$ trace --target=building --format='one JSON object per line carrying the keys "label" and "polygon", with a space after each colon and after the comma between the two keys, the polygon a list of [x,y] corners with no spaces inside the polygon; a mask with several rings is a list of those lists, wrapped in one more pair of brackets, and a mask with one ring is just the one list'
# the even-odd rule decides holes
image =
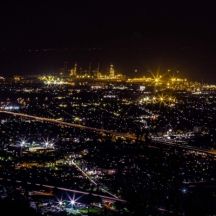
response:
{"label": "building", "polygon": [[70,70],[70,76],[75,77],[76,77],[77,73],[77,64],[73,65],[75,66]]}
{"label": "building", "polygon": [[114,78],[115,76],[115,72],[113,64],[110,65],[109,76],[110,78]]}

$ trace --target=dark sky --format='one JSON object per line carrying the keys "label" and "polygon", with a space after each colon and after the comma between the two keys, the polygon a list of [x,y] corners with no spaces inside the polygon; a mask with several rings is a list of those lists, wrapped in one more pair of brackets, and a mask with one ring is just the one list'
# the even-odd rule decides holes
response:
{"label": "dark sky", "polygon": [[162,71],[168,68],[178,69],[194,79],[204,80],[214,82],[216,79],[215,43],[216,33],[216,19],[214,11],[214,6],[206,3],[199,4],[198,1],[190,4],[182,1],[173,1],[173,3],[162,1],[148,1],[152,3],[138,3],[135,1],[125,2],[127,1],[74,1],[58,1],[58,4],[51,1],[45,1],[41,4],[40,1],[30,1],[26,3],[8,1],[0,6],[0,74],[48,72],[54,71],[62,66],[64,61],[68,61],[70,63],[77,62],[84,65],[90,62],[96,65],[98,61],[105,67],[112,62],[116,65],[116,68],[129,74],[136,68],[143,72],[160,67]]}

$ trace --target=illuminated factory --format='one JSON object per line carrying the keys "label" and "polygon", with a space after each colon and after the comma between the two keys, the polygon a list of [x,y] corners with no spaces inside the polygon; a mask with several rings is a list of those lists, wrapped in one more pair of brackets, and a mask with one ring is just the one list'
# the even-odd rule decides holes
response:
{"label": "illuminated factory", "polygon": [[119,74],[115,73],[114,65],[112,64],[111,63],[109,70],[109,74],[107,75],[105,75],[101,74],[98,70],[97,75],[97,79],[100,80],[110,80],[123,81],[125,78],[125,76],[119,73],[117,73]]}
{"label": "illuminated factory", "polygon": [[113,64],[110,65],[108,73],[102,73],[99,69],[99,65],[97,69],[92,71],[90,67],[89,70],[80,71],[76,62],[73,67],[68,71],[67,75],[63,76],[55,76],[51,75],[41,76],[39,78],[44,84],[48,86],[59,85],[74,85],[76,81],[81,81],[86,83],[94,81],[108,82],[106,81],[115,82],[125,82],[135,84],[140,84],[149,86],[153,86],[157,88],[175,90],[180,90],[194,92],[194,93],[199,92],[203,90],[210,89],[214,89],[215,86],[204,85],[200,84],[202,83],[189,81],[185,78],[173,76],[168,76],[162,75],[157,72],[149,76],[137,77],[132,78],[128,78],[124,75],[116,72]]}

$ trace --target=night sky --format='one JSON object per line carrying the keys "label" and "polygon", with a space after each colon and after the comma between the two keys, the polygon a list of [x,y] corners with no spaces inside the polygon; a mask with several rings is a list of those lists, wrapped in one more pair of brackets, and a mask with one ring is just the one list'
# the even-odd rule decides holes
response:
{"label": "night sky", "polygon": [[34,73],[52,72],[63,66],[65,60],[70,64],[77,62],[83,66],[88,65],[90,61],[94,67],[99,61],[104,70],[111,63],[115,64],[116,68],[120,71],[129,75],[134,75],[134,69],[138,69],[140,74],[144,74],[148,71],[153,71],[159,67],[163,72],[169,68],[180,71],[185,75],[194,79],[214,82],[216,79],[216,68],[215,53],[216,43],[216,19],[213,5],[208,5],[203,0],[203,4],[198,4],[198,1],[193,4],[177,2],[169,3],[153,1],[150,3],[136,3],[134,0],[127,3],[123,1],[114,2],[108,1],[64,1],[59,1],[59,5],[51,1],[47,1],[42,3],[38,1],[29,1],[29,3],[16,3],[8,1],[0,5],[0,27],[1,31],[0,38],[0,74],[7,75],[21,73],[25,74]]}

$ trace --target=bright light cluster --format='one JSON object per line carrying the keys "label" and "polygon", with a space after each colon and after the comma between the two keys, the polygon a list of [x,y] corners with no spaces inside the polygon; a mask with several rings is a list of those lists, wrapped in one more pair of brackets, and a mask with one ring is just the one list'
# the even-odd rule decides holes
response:
{"label": "bright light cluster", "polygon": [[[159,87],[176,90],[182,90],[189,91],[193,92],[196,91],[202,87],[201,83],[188,81],[186,78],[182,78],[175,76],[170,77],[169,75],[164,75],[166,74],[161,75],[158,73],[152,75],[148,77],[143,76],[143,77],[128,79],[127,78],[127,82],[132,83],[140,83],[157,87]],[[209,86],[205,89],[209,88],[213,89],[213,86]]]}
{"label": "bright light cluster", "polygon": [[66,82],[61,78],[53,76],[42,76],[38,78],[40,79],[40,80],[44,82],[45,85],[58,85],[69,84]]}
{"label": "bright light cluster", "polygon": [[157,96],[146,96],[142,98],[139,102],[141,104],[160,104],[172,106],[177,102],[175,97],[170,96],[166,95],[159,95]]}
{"label": "bright light cluster", "polygon": [[54,143],[51,139],[50,141],[47,137],[47,139],[43,139],[43,142],[29,142],[25,139],[21,139],[18,143],[19,146],[22,147],[26,147],[34,149],[35,148],[54,148]]}
{"label": "bright light cluster", "polygon": [[1,106],[0,109],[3,110],[9,110],[10,111],[14,110],[18,110],[21,108],[18,106],[14,106],[10,105],[12,106]]}
{"label": "bright light cluster", "polygon": [[78,205],[78,199],[79,201],[80,197],[76,198],[75,195],[74,193],[72,199],[69,195],[68,199],[69,197],[69,200],[63,200],[61,199],[57,201],[59,202],[57,202],[60,207],[65,207],[69,204],[73,209],[76,205],[77,203]]}

